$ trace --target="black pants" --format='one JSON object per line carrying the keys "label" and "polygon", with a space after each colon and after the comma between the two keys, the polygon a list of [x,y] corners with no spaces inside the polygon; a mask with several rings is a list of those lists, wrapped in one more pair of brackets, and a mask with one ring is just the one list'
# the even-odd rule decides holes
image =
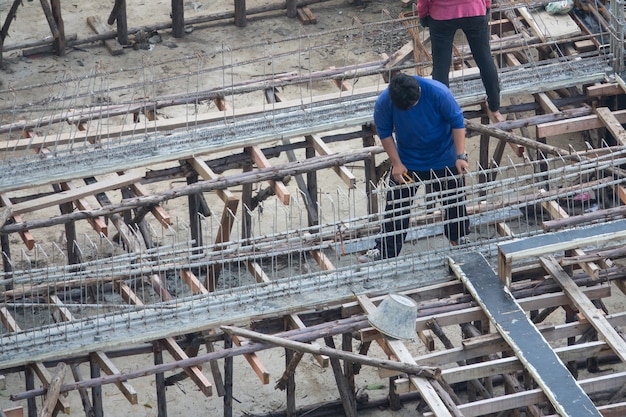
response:
{"label": "black pants", "polygon": [[376,239],[376,246],[381,252],[383,258],[396,257],[400,252],[407,234],[407,230],[409,225],[410,207],[411,200],[419,186],[419,180],[423,181],[438,180],[431,182],[433,191],[439,192],[445,215],[444,234],[450,241],[457,241],[469,232],[469,222],[466,211],[464,194],[458,189],[464,186],[464,176],[459,176],[456,167],[439,170],[425,171],[409,171],[408,174],[415,179],[413,183],[398,187],[391,174],[388,182],[391,188],[387,192],[383,229],[384,235]]}
{"label": "black pants", "polygon": [[429,28],[431,40],[433,67],[432,78],[449,86],[449,74],[452,58],[453,41],[457,30],[462,30],[467,38],[474,60],[479,68],[482,81],[485,88],[488,101],[488,106],[491,111],[497,111],[500,106],[500,92],[497,69],[490,48],[490,31],[487,16],[470,17],[439,21],[431,18],[429,22]]}

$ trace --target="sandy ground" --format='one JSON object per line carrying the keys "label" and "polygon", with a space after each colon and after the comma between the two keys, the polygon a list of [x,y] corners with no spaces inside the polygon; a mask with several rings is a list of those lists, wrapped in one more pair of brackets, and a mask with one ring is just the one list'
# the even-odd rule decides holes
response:
{"label": "sandy ground", "polygon": [[[146,49],[127,48],[123,55],[112,57],[102,45],[85,45],[69,51],[66,56],[43,55],[22,57],[17,50],[3,55],[6,66],[0,73],[3,89],[42,83],[70,74],[78,75],[102,68],[130,68],[141,62],[161,62],[178,58],[199,51],[204,54],[216,47],[262,40],[271,45],[273,41],[306,33],[314,33],[353,25],[356,17],[359,21],[366,22],[381,19],[388,13],[396,17],[403,4],[399,1],[373,0],[364,2],[364,6],[354,6],[342,1],[338,1],[311,7],[318,19],[318,24],[304,26],[297,20],[279,16],[262,19],[251,19],[246,28],[236,28],[231,24],[213,24],[195,28],[182,39],[174,39],[168,30],[158,31],[162,41]],[[266,412],[283,409],[285,405],[285,394],[274,389],[274,384],[284,369],[284,353],[280,348],[258,353],[271,375],[271,383],[263,386],[242,357],[235,358],[234,415]],[[306,354],[296,373],[297,405],[301,406],[339,399],[331,367],[321,368],[311,355]],[[104,386],[104,410],[106,416],[157,416],[157,408],[153,377],[130,381],[138,393],[139,403],[132,406],[114,386]],[[168,415],[175,417],[203,413],[211,415],[221,415],[223,399],[215,395],[206,398],[191,381],[187,380],[168,388]],[[50,35],[39,2],[24,2],[11,29],[6,45],[41,40]],[[90,37],[92,33],[86,22],[86,16],[96,15],[105,22],[114,2],[73,1],[62,3],[66,34],[77,34],[79,38]],[[170,2],[163,0],[137,2],[128,2],[128,27],[135,27],[168,20]],[[357,389],[367,393],[373,399],[385,397],[388,389],[388,380],[379,378],[375,370],[365,367],[357,377]],[[224,0],[205,0],[185,3],[186,18],[232,9],[232,2]],[[23,375],[12,375],[6,381],[7,389],[0,390],[0,407],[9,408],[17,405],[8,399],[9,393],[20,391],[24,386]],[[121,372],[143,368],[151,364],[152,357],[148,355],[128,361],[114,360]],[[375,410],[358,415],[380,417],[417,415],[414,404],[407,404],[402,411]],[[328,65],[342,66],[344,59],[332,51],[322,51],[319,60],[326,60]],[[73,415],[81,415],[82,408],[78,392],[71,392],[66,399],[70,402]],[[374,46],[364,54],[363,60],[375,59],[381,51]],[[0,16],[3,20],[12,1],[0,0]],[[624,308],[624,298],[616,295],[612,306],[620,311]],[[415,355],[425,352],[421,346],[411,343],[410,348]],[[268,1],[247,1],[248,8],[274,2]],[[331,92],[334,87],[318,85],[316,93]],[[51,241],[60,239],[57,231],[44,238]],[[175,72],[182,69],[161,65],[161,70]],[[3,106],[11,100],[8,93],[0,97]],[[383,355],[377,347],[373,346],[370,354]],[[259,74],[241,73],[242,80]],[[89,375],[88,367],[82,367],[82,375]],[[170,206],[167,210],[176,213],[175,208]]]}

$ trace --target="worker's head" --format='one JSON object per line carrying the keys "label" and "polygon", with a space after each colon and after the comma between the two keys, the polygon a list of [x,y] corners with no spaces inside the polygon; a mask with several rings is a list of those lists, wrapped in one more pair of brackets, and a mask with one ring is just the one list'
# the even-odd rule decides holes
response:
{"label": "worker's head", "polygon": [[421,93],[420,83],[417,78],[401,73],[397,73],[391,80],[389,84],[389,95],[393,105],[401,110],[407,110],[413,106],[419,101]]}

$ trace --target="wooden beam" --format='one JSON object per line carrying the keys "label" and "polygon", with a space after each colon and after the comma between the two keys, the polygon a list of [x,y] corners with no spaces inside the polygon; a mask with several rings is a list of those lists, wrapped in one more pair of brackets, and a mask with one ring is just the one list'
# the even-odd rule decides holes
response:
{"label": "wooden beam", "polygon": [[[536,133],[537,137],[550,137],[563,134],[567,134],[600,128],[605,126],[597,114],[593,115],[581,116],[573,118],[568,118],[551,122],[536,124]],[[617,119],[620,124],[626,123],[626,110],[620,110],[611,113]]]}
{"label": "wooden beam", "polygon": [[[87,16],[87,22],[88,26],[97,34],[101,34],[109,32],[111,29],[106,26],[97,16]],[[106,39],[103,41],[105,46],[111,55],[116,56],[121,54],[124,52],[123,48],[116,40],[112,39]]]}
{"label": "wooden beam", "polygon": [[626,146],[626,130],[623,128],[621,123],[613,114],[607,107],[600,107],[596,109],[596,114],[603,124],[612,135],[620,146]]}
{"label": "wooden beam", "polygon": [[567,230],[535,236],[499,245],[498,250],[498,274],[507,287],[510,287],[511,281],[512,261],[535,256],[540,256],[559,251],[580,248],[586,245],[597,244],[610,240],[615,240],[626,237],[626,220],[620,220],[618,221],[594,225],[590,227]]}
{"label": "wooden beam", "polygon": [[80,198],[110,190],[120,188],[139,181],[143,178],[143,174],[133,173],[110,178],[96,183],[75,189],[53,194],[17,204],[13,204],[13,214],[22,214],[73,201]]}
{"label": "wooden beam", "polygon": [[614,328],[607,320],[605,316],[597,314],[597,308],[591,301],[574,282],[571,278],[553,257],[548,257],[542,256],[539,261],[545,269],[560,285],[579,311],[583,313],[589,322],[597,331],[599,336],[612,348],[614,353],[619,357],[622,362],[626,361],[626,342],[617,332]]}
{"label": "wooden beam", "polygon": [[[319,155],[331,155],[334,153],[322,139],[316,135],[307,135],[306,139]],[[356,186],[356,179],[352,173],[344,166],[334,166],[333,169],[338,176],[344,181],[349,188],[354,189]]]}
{"label": "wooden beam", "polygon": [[[97,233],[108,237],[108,226],[101,217],[87,219],[88,222]],[[72,201],[79,210],[90,210],[92,209],[89,203],[83,198]],[[73,181],[68,181],[60,184],[61,188],[66,191],[79,188]]]}
{"label": "wooden beam", "polygon": [[65,363],[61,362],[56,366],[46,390],[46,394],[40,415],[42,417],[52,417],[60,394],[60,389],[66,374],[67,366]]}
{"label": "wooden beam", "polygon": [[261,333],[245,329],[231,326],[221,326],[222,330],[229,334],[242,336],[257,341],[308,353],[319,354],[324,354],[352,362],[364,364],[370,366],[402,371],[415,375],[419,375],[423,378],[438,378],[441,372],[440,368],[419,365],[415,363],[406,363],[368,357],[368,356],[322,346],[318,347],[314,347],[309,344],[288,339]]}
{"label": "wooden beam", "polygon": [[[102,352],[92,352],[90,356],[91,356],[92,360],[95,360],[104,372],[108,375],[117,375],[121,374],[121,373],[114,363]],[[138,400],[137,393],[133,386],[126,381],[119,381],[115,383],[115,384],[120,391],[131,404],[138,404]]]}
{"label": "wooden beam", "polygon": [[[28,250],[32,250],[35,244],[35,240],[30,231],[27,230],[18,232],[23,242],[28,249]],[[12,208],[13,204],[7,195],[3,193],[4,194],[0,194],[0,201],[3,207],[11,207],[11,212],[14,213]],[[15,223],[22,223],[23,221],[22,216],[13,214],[12,217]]]}
{"label": "wooden beam", "polygon": [[[570,216],[556,201],[552,200],[553,201],[543,202],[542,205],[550,214],[552,218],[559,219],[566,218]],[[592,277],[595,279],[598,279],[600,271],[600,267],[593,262],[589,261],[590,262],[580,262],[579,266]],[[581,256],[585,255],[585,252],[578,248],[576,248],[572,250],[574,255],[575,256]]]}
{"label": "wooden beam", "polygon": [[[271,165],[258,145],[250,146],[245,148],[259,169],[260,168],[271,168]],[[289,205],[290,201],[290,194],[288,190],[282,181],[278,180],[276,181],[270,180],[268,182],[273,189],[275,194],[281,202],[285,205]]]}
{"label": "wooden beam", "polygon": [[[192,166],[199,176],[205,180],[213,180],[219,178],[219,177],[203,160],[198,157],[195,157],[187,160]],[[221,200],[225,203],[232,201],[237,199],[234,194],[227,189],[222,190],[216,190],[216,193]]]}
{"label": "wooden beam", "polygon": [[[155,205],[150,207],[150,211],[163,227],[168,228],[172,225],[172,221],[170,216],[164,208],[159,205]],[[136,182],[138,183],[131,183],[130,188],[132,189],[136,196],[149,196],[150,193],[143,184]]]}

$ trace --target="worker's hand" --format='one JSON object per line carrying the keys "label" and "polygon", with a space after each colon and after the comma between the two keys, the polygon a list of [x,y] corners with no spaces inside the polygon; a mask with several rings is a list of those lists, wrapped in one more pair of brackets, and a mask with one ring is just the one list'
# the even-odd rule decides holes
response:
{"label": "worker's hand", "polygon": [[428,27],[429,27],[429,16],[425,16],[427,17],[420,18],[419,21],[420,25],[425,28]]}
{"label": "worker's hand", "polygon": [[456,163],[456,167],[458,171],[459,174],[462,175],[469,173],[469,164],[467,160],[459,159],[457,159]]}
{"label": "worker's hand", "polygon": [[404,174],[408,171],[405,165],[401,163],[392,166],[392,170],[391,173],[393,180],[396,184],[402,184],[406,182],[403,178],[403,174]]}

